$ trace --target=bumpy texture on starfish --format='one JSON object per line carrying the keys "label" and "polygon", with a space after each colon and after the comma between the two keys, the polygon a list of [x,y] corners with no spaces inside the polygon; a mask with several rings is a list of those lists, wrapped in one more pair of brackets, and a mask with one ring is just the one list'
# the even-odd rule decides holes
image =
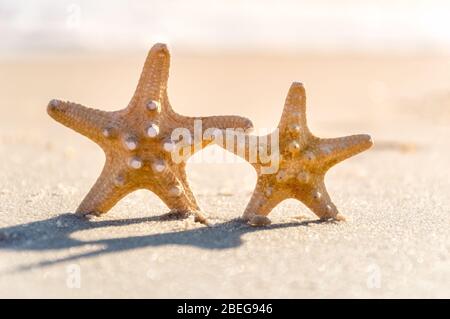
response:
{"label": "bumpy texture on starfish", "polygon": [[[302,84],[294,82],[289,90],[280,122],[278,126],[279,136],[279,170],[272,174],[263,173],[261,169],[265,164],[261,162],[261,157],[258,155],[256,163],[251,163],[255,168],[258,174],[257,184],[250,201],[245,210],[243,218],[251,224],[256,226],[269,224],[270,220],[266,217],[276,205],[285,199],[293,198],[302,202],[314,212],[321,219],[328,219],[345,220],[344,216],[340,214],[331,200],[324,183],[324,178],[328,169],[340,162],[371,147],[373,143],[369,135],[356,135],[338,138],[326,139],[315,137],[308,129],[306,119],[306,99],[305,90]],[[269,150],[271,154],[278,151],[269,136],[256,136],[245,135],[243,148],[246,152],[239,154],[235,148],[235,153],[249,160],[249,147],[256,142],[260,150],[262,145]]]}
{"label": "bumpy texture on starfish", "polygon": [[[194,120],[201,120],[203,131],[212,128],[224,129],[229,128],[240,128],[247,129],[252,127],[251,120],[237,116],[188,117],[175,113],[170,105],[167,93],[167,83],[169,74],[170,54],[165,44],[155,44],[149,52],[135,93],[127,107],[123,110],[108,112],[88,108],[78,104],[56,100],[50,101],[47,109],[50,116],[64,125],[86,136],[98,144],[105,151],[106,163],[100,176],[75,212],[82,215],[100,215],[105,213],[127,194],[138,189],[147,189],[155,193],[172,211],[183,215],[193,213],[197,221],[206,222],[188,184],[185,172],[185,162],[175,163],[171,155],[174,145],[170,135],[175,128],[186,128],[194,136]],[[199,150],[211,142],[202,138],[193,150]]]}

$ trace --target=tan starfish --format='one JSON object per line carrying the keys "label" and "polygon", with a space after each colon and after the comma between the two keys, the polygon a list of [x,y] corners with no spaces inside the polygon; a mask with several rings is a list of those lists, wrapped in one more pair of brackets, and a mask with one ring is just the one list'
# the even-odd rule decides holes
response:
{"label": "tan starfish", "polygon": [[[250,120],[237,116],[188,117],[175,113],[170,105],[167,93],[167,83],[169,74],[170,54],[165,44],[155,44],[148,53],[137,88],[128,106],[124,109],[112,112],[91,109],[75,103],[52,100],[48,106],[48,114],[57,121],[89,138],[96,143],[104,150],[106,161],[102,172],[95,184],[75,212],[82,215],[100,215],[105,213],[127,194],[138,189],[147,189],[155,193],[173,212],[183,215],[193,212],[197,221],[206,222],[188,184],[185,171],[185,162],[177,163],[173,161],[171,155],[174,150],[174,143],[171,139],[171,132],[177,128],[186,128],[194,137],[194,121],[201,120],[203,131],[212,128],[249,128],[253,126]],[[195,152],[211,142],[201,139],[198,145],[191,145]]]}
{"label": "tan starfish", "polygon": [[279,145],[275,145],[270,136],[253,136],[246,134],[241,141],[245,143],[242,148],[245,152],[239,153],[235,147],[233,152],[244,157],[249,162],[250,148],[257,143],[257,152],[261,153],[261,146],[265,145],[271,152],[279,155],[278,170],[270,174],[264,173],[263,168],[267,163],[267,158],[263,159],[266,164],[261,161],[261,155],[257,156],[254,163],[250,162],[255,168],[258,174],[257,185],[242,217],[251,224],[257,226],[271,223],[267,216],[276,205],[285,199],[293,198],[302,202],[319,217],[324,220],[332,218],[339,220],[345,220],[344,216],[340,214],[331,200],[324,183],[324,178],[328,169],[340,162],[371,147],[373,143],[369,135],[358,135],[329,139],[315,137],[308,129],[306,119],[306,99],[305,90],[302,84],[294,82],[289,90],[280,122],[278,126],[279,138]]}

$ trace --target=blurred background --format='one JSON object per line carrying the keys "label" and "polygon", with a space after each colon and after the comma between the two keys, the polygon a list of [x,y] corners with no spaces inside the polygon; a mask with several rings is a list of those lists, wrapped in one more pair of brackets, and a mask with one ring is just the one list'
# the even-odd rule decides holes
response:
{"label": "blurred background", "polygon": [[1,0],[0,5],[0,30],[2,37],[0,47],[2,54],[30,53],[38,51],[125,50],[147,49],[150,42],[159,41],[168,42],[179,50],[238,51],[328,51],[349,52],[447,52],[450,48],[450,3],[445,0],[349,0],[335,1],[331,0],[303,1],[288,0],[274,1],[265,0],[225,1],[192,0],[144,1],[102,0],[57,1],[51,0],[29,1]]}

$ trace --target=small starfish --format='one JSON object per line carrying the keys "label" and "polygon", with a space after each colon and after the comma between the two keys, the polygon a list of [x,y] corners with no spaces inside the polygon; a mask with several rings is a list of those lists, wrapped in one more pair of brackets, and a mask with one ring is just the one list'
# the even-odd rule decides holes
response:
{"label": "small starfish", "polygon": [[[109,112],[88,108],[78,104],[56,100],[50,101],[47,111],[52,118],[66,126],[86,136],[99,145],[104,150],[106,161],[102,173],[75,213],[83,216],[92,215],[98,216],[107,212],[122,198],[131,192],[140,189],[147,189],[155,193],[174,212],[184,216],[193,213],[198,221],[206,223],[206,219],[201,212],[187,181],[185,170],[185,162],[177,163],[173,161],[171,155],[176,145],[171,139],[171,134],[175,128],[186,128],[194,137],[195,120],[201,120],[202,130],[213,129],[239,128],[248,129],[252,127],[251,120],[237,116],[188,117],[174,113],[169,102],[167,92],[167,83],[169,74],[170,54],[165,44],[155,44],[148,53],[137,88],[127,107],[119,111]],[[193,143],[189,141],[194,152],[206,146],[212,141],[202,139]]]}
{"label": "small starfish", "polygon": [[315,137],[308,129],[306,119],[306,99],[305,90],[302,84],[294,82],[289,90],[280,122],[278,126],[279,138],[279,151],[270,138],[270,134],[266,136],[251,136],[247,134],[241,141],[246,143],[240,147],[246,151],[239,153],[235,147],[234,152],[249,161],[249,149],[255,138],[260,151],[262,145],[266,144],[267,149],[271,150],[279,155],[279,168],[277,172],[269,174],[262,172],[263,164],[261,160],[261,155],[257,157],[255,163],[251,163],[255,168],[258,174],[257,185],[242,217],[252,225],[258,226],[270,224],[270,220],[266,217],[277,204],[286,199],[293,198],[302,202],[308,207],[321,219],[345,220],[344,216],[340,214],[331,200],[324,183],[324,178],[327,170],[336,164],[371,147],[373,143],[369,135],[358,135],[329,139]]}

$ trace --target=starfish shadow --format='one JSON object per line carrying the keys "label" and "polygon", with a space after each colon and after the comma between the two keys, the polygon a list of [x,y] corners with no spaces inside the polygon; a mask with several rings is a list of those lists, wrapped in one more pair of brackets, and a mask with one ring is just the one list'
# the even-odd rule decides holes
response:
{"label": "starfish shadow", "polygon": [[316,221],[310,220],[271,225],[261,228],[256,228],[243,223],[241,219],[235,219],[210,226],[186,230],[155,234],[84,241],[70,237],[73,233],[84,230],[108,227],[122,227],[135,224],[166,220],[168,215],[118,220],[105,220],[91,221],[83,219],[71,213],[61,215],[44,220],[2,228],[0,228],[0,250],[31,251],[42,251],[61,250],[92,245],[101,245],[99,249],[89,252],[74,254],[59,259],[45,260],[37,263],[20,266],[8,272],[18,272],[85,258],[90,258],[104,254],[113,253],[151,246],[173,245],[190,246],[213,250],[231,249],[242,245],[242,235],[257,231],[268,231],[283,228],[305,226]]}

